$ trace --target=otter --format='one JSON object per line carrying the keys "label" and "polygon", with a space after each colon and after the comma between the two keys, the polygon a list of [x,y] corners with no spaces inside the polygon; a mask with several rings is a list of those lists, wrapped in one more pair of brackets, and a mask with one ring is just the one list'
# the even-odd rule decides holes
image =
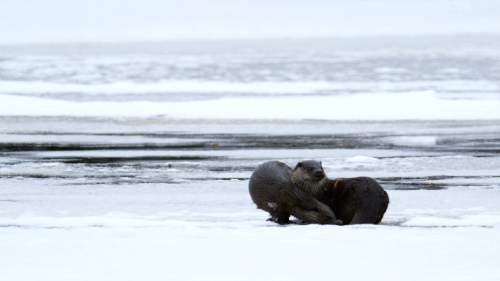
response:
{"label": "otter", "polygon": [[378,183],[375,179],[367,177],[361,177],[337,179],[333,180],[327,178],[322,167],[321,162],[310,160],[298,163],[293,172],[291,178],[292,183],[304,192],[310,192],[315,198],[329,206],[333,211],[337,218],[345,224],[379,224],[387,209],[389,202],[389,198],[386,192]]}
{"label": "otter", "polygon": [[304,161],[298,162],[293,171],[291,176],[291,180],[292,184],[304,192],[309,193],[316,197],[322,194],[323,191],[328,183],[328,179],[325,173],[321,162],[312,160],[308,160]]}
{"label": "otter", "polygon": [[279,224],[286,224],[291,223],[290,218],[291,215],[305,223],[330,224],[342,224],[342,222],[336,219],[334,212],[326,204],[321,202],[312,195],[314,192],[307,191],[307,186],[314,186],[315,178],[306,178],[297,185],[293,183],[292,176],[292,169],[284,163],[277,161],[269,161],[258,166],[251,176],[249,183],[249,192],[251,197],[257,208],[268,212],[271,216],[270,220]]}

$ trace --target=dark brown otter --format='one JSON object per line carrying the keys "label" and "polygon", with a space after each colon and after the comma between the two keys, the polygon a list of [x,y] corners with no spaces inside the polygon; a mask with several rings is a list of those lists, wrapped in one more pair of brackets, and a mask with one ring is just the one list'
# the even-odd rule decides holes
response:
{"label": "dark brown otter", "polygon": [[[307,184],[294,185],[292,179],[292,169],[284,163],[277,161],[269,161],[258,166],[250,178],[249,187],[250,196],[258,208],[268,212],[271,216],[270,220],[282,224],[290,223],[289,217],[292,215],[297,218],[306,223],[331,224],[340,224],[343,222],[337,221],[332,209],[314,197],[312,192],[307,191]],[[315,182],[312,180],[303,180],[304,183]]]}
{"label": "dark brown otter", "polygon": [[302,161],[297,164],[292,173],[291,180],[292,184],[304,192],[309,193],[316,197],[322,194],[328,184],[328,180],[323,169],[321,162],[312,160],[305,160],[307,161]]}
{"label": "dark brown otter", "polygon": [[381,187],[375,179],[367,177],[357,177],[353,178],[345,178],[329,180],[329,184],[323,195],[316,198],[330,206],[338,217],[343,220],[345,224],[376,224],[380,223],[388,207],[389,199],[387,192]]}
{"label": "dark brown otter", "polygon": [[321,162],[309,160],[298,163],[292,174],[292,183],[305,192],[309,192],[322,202],[328,205],[333,211],[338,219],[343,221],[344,224],[378,224],[381,220],[387,209],[389,202],[389,198],[385,190],[379,185],[375,179],[367,177],[346,178],[333,180],[328,179],[325,175],[322,167]]}

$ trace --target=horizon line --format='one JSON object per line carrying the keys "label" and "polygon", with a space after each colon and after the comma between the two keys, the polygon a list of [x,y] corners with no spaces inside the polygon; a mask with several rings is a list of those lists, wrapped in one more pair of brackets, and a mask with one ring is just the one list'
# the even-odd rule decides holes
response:
{"label": "horizon line", "polygon": [[67,45],[67,46],[78,45],[94,45],[149,44],[176,43],[188,43],[203,42],[212,43],[231,42],[264,41],[285,41],[322,40],[345,40],[368,39],[384,39],[439,38],[452,38],[469,37],[473,38],[490,37],[498,37],[500,40],[500,32],[457,32],[455,33],[428,33],[406,34],[352,34],[316,36],[271,36],[255,37],[251,36],[233,37],[189,37],[181,38],[177,37],[152,39],[126,39],[104,40],[50,40],[28,41],[6,42],[0,42],[0,47],[36,46]]}

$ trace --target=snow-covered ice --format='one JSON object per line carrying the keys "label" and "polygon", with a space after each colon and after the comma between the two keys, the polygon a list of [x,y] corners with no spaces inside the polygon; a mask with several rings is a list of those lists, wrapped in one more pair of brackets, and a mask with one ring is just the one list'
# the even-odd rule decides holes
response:
{"label": "snow-covered ice", "polygon": [[[304,280],[321,280],[328,278],[387,280],[497,280],[500,274],[497,264],[499,248],[496,242],[500,234],[500,178],[498,174],[500,159],[486,139],[496,139],[500,126],[496,121],[394,121],[390,122],[328,121],[237,121],[237,126],[224,120],[114,119],[31,117],[2,117],[0,124],[3,133],[9,137],[0,142],[3,152],[0,164],[0,224],[2,276],[7,280],[133,280],[140,278],[151,280]],[[321,159],[330,177],[373,176],[387,189],[391,199],[390,207],[380,226],[279,226],[266,221],[267,215],[253,206],[247,191],[248,177],[257,164],[270,159],[280,159],[290,164],[305,158]],[[400,137],[432,135],[440,141],[433,144],[417,142],[409,148],[406,143],[386,142],[389,131],[398,131]],[[316,128],[312,134],[301,134],[300,127]],[[194,132],[186,128],[200,128]]]}
{"label": "snow-covered ice", "polygon": [[10,95],[0,95],[1,102],[0,110],[5,115],[42,116],[104,116],[113,117],[136,116],[140,117],[161,116],[166,116],[170,118],[215,119],[293,119],[298,120],[307,119],[352,120],[455,120],[458,115],[461,120],[483,120],[500,119],[500,99],[468,100],[453,100],[440,99],[431,93],[410,93],[406,94],[361,94],[326,97],[296,97],[280,98],[276,97],[256,98],[225,98],[196,101],[168,102],[137,101],[133,102],[73,102],[39,98],[35,97],[22,97]]}

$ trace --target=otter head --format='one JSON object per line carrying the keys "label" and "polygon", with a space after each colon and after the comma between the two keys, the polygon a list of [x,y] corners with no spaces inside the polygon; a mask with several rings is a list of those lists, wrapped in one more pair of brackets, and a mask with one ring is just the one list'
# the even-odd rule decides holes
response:
{"label": "otter head", "polygon": [[292,175],[292,183],[307,192],[310,192],[314,194],[318,194],[321,192],[327,181],[327,178],[323,169],[321,162],[312,160],[308,160],[299,162],[294,169]]}

